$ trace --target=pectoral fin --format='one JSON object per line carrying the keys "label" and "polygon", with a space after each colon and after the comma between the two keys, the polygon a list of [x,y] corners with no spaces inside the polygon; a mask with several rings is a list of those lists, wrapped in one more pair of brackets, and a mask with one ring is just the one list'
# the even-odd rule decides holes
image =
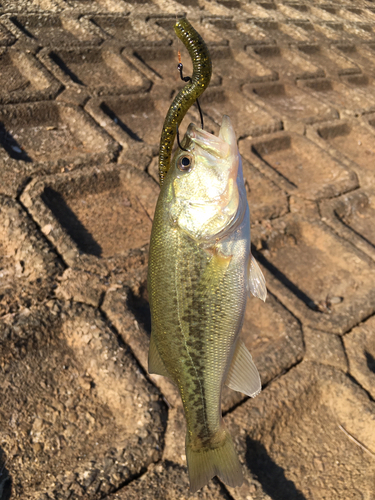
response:
{"label": "pectoral fin", "polygon": [[150,374],[155,374],[163,376],[170,378],[170,376],[158,351],[154,341],[152,335],[151,335],[149,351],[148,360],[148,370]]}
{"label": "pectoral fin", "polygon": [[236,348],[226,380],[226,385],[233,390],[241,392],[250,397],[255,397],[261,390],[261,382],[259,373],[252,359],[252,357],[242,340],[238,340]]}
{"label": "pectoral fin", "polygon": [[266,284],[265,279],[261,270],[257,262],[252,254],[250,255],[248,266],[248,278],[247,289],[249,296],[251,292],[251,294],[259,298],[264,301],[266,300],[267,292]]}
{"label": "pectoral fin", "polygon": [[215,247],[206,248],[205,250],[210,255],[210,260],[203,273],[202,273],[200,281],[207,289],[218,288],[224,277],[227,271],[232,259],[232,255],[227,256],[221,253],[219,248]]}

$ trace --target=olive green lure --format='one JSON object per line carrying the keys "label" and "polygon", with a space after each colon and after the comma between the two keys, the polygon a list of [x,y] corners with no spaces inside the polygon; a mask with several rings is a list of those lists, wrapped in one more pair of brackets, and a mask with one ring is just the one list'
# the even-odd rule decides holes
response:
{"label": "olive green lure", "polygon": [[178,93],[170,107],[164,122],[160,143],[159,158],[159,173],[160,185],[162,185],[166,174],[170,167],[171,153],[177,129],[189,109],[204,91],[209,84],[212,72],[212,65],[211,60],[207,46],[202,38],[185,17],[177,21],[174,27],[176,34],[186,47],[193,62],[193,72],[192,79]]}

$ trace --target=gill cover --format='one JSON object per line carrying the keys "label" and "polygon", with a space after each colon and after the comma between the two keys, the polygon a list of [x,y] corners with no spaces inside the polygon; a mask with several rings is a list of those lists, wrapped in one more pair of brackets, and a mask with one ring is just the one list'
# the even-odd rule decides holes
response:
{"label": "gill cover", "polygon": [[172,219],[185,232],[197,240],[210,240],[220,233],[231,223],[237,212],[240,200],[237,177],[240,160],[236,138],[229,116],[224,116],[218,137],[198,128],[194,124],[190,124],[183,141],[184,146],[188,151],[178,150],[174,158],[173,200],[171,210]]}

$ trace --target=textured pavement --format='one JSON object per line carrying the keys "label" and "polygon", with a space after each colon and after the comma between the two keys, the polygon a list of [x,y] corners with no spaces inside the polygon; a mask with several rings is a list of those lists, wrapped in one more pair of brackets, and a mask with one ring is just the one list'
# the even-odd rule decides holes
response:
{"label": "textured pavement", "polygon": [[[41,500],[214,499],[241,500],[371,500],[375,498],[375,3],[363,0],[323,1],[167,0],[0,0],[0,500]],[[193,496],[189,493],[184,444],[186,428],[176,388],[162,377],[147,375],[150,318],[146,285],[149,237],[158,193],[157,154],[162,125],[170,103],[182,85],[176,66],[180,49],[186,75],[191,73],[190,57],[172,31],[176,16],[185,13],[208,44],[213,62],[213,80],[200,100],[206,129],[217,134],[223,113],[231,117],[238,137],[251,213],[253,250],[265,274],[269,293],[266,303],[249,299],[242,335],[260,371],[264,390],[255,400],[225,388],[222,408],[243,465],[245,480],[242,488],[228,488],[216,479]],[[190,110],[181,127],[182,134],[191,120],[200,123],[196,107]]]}

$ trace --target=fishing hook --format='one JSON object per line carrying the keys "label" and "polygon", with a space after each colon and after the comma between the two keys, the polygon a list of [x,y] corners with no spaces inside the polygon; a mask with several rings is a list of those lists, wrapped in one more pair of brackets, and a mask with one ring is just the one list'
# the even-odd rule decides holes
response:
{"label": "fishing hook", "polygon": [[[184,77],[183,74],[183,64],[180,62],[177,67],[177,68],[180,73],[180,77],[184,82],[188,82],[192,81],[191,77]],[[199,111],[201,124],[201,128],[204,129],[204,128],[203,116],[202,111],[197,97],[196,102],[197,106]]]}
{"label": "fishing hook", "polygon": [[[184,77],[183,74],[183,64],[180,62],[177,67],[178,71],[179,71],[181,80],[185,81],[183,82],[188,82],[192,81],[191,77],[188,76]],[[178,147],[184,151],[189,151],[183,147],[182,146],[180,142],[178,124],[176,124],[176,132]],[[200,105],[198,99],[196,99],[196,103],[199,111],[201,123],[201,128],[203,129],[204,127],[203,116]]]}
{"label": "fishing hook", "polygon": [[180,142],[179,133],[178,124],[176,124],[176,130],[177,142],[180,149],[187,152],[188,150],[183,147],[182,146]]}

